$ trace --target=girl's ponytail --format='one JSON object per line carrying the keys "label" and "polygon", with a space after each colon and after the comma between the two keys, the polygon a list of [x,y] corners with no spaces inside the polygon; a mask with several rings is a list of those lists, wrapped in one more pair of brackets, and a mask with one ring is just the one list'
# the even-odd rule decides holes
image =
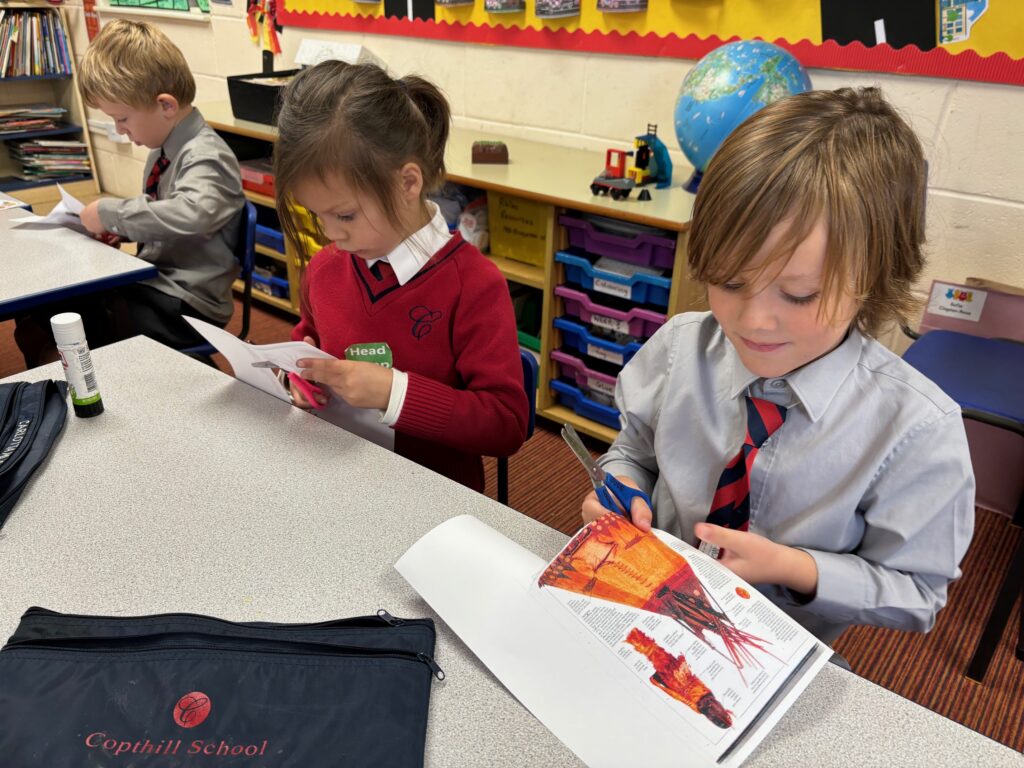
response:
{"label": "girl's ponytail", "polygon": [[429,191],[435,191],[444,183],[445,173],[444,155],[448,139],[451,120],[450,107],[442,92],[432,83],[416,75],[409,75],[395,81],[403,88],[422,115],[428,131],[427,144],[428,155],[424,159],[429,167],[423,168],[425,188]]}

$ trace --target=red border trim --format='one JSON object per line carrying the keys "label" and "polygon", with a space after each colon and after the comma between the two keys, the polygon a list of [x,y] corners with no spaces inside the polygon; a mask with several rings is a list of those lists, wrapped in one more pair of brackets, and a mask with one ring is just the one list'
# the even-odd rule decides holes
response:
{"label": "red border trim", "polygon": [[[328,14],[291,11],[284,7],[278,13],[278,23],[289,26],[486,44],[627,55],[697,59],[727,41],[713,35],[709,37],[646,34],[586,32],[581,30],[520,28],[419,20],[389,17]],[[968,50],[954,55],[941,47],[923,52],[913,45],[897,49],[885,44],[868,47],[858,42],[842,45],[830,40],[818,45],[805,39],[795,44],[779,38],[774,43],[788,50],[806,67],[907,74],[1019,85],[1024,85],[1024,59],[1013,59],[1001,52],[985,57]]]}

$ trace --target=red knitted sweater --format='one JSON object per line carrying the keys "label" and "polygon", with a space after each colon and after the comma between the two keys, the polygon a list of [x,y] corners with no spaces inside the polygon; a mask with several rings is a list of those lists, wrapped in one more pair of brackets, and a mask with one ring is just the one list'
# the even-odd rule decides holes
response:
{"label": "red knitted sweater", "polygon": [[304,282],[301,320],[292,333],[293,340],[311,336],[321,349],[341,359],[351,344],[386,342],[393,352],[393,366],[409,375],[408,391],[395,429],[395,452],[476,490],[484,490],[482,455],[505,456],[515,453],[524,441],[529,408],[523,385],[513,307],[504,277],[479,251],[456,234],[402,287],[388,264],[380,261],[371,270],[365,261],[330,244],[311,259]]}

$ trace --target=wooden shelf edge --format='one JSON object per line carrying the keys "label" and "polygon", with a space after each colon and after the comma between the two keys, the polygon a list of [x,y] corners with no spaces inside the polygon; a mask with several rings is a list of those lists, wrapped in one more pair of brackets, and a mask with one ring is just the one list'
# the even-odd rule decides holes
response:
{"label": "wooden shelf edge", "polygon": [[[267,294],[261,291],[253,290],[251,295],[253,300],[265,303],[287,312],[298,317],[299,313],[293,307],[289,300]],[[244,290],[244,284],[239,280],[235,280],[233,284],[233,289],[240,292]]]}
{"label": "wooden shelf edge", "polygon": [[497,266],[499,270],[508,280],[531,287],[543,290],[545,286],[544,268],[490,254],[484,254],[488,259]]}
{"label": "wooden shelf edge", "polygon": [[243,190],[244,196],[254,204],[273,208],[276,206],[276,202],[274,198],[260,193],[249,190]]}
{"label": "wooden shelf edge", "polygon": [[287,263],[287,256],[281,252],[259,243],[255,243],[254,248],[256,253],[272,258],[283,263]]}
{"label": "wooden shelf edge", "polygon": [[538,409],[537,415],[560,424],[569,423],[578,431],[609,444],[614,441],[618,431],[597,422],[584,418],[565,406],[556,405],[543,409]]}

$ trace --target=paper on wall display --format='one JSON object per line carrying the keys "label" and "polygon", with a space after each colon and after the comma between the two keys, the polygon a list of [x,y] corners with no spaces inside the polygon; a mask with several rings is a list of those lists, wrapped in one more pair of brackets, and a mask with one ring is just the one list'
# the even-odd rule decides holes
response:
{"label": "paper on wall display", "polygon": [[610,514],[584,527],[549,565],[474,518],[465,515],[442,524],[416,542],[394,566],[500,680],[548,728],[589,766],[738,766],[760,742],[827,661],[831,651],[749,585],[715,561],[666,533],[644,534],[621,517]]}
{"label": "paper on wall display", "polygon": [[[279,369],[291,372],[299,371],[295,363],[302,358],[338,359],[305,342],[294,341],[260,345],[246,343],[227,331],[195,318],[182,316],[188,323],[226,358],[238,380],[285,401],[290,401],[289,393],[270,368],[254,368],[252,363],[269,362]],[[332,395],[324,408],[311,414],[389,450],[394,450],[394,430],[380,422],[380,412],[376,409],[355,408],[349,405],[336,395]]]}
{"label": "paper on wall display", "polygon": [[57,184],[61,199],[46,216],[39,216],[35,214],[29,214],[10,220],[15,223],[22,226],[39,227],[48,227],[61,226],[92,237],[92,235],[81,222],[80,215],[85,205],[64,189],[61,185]]}

